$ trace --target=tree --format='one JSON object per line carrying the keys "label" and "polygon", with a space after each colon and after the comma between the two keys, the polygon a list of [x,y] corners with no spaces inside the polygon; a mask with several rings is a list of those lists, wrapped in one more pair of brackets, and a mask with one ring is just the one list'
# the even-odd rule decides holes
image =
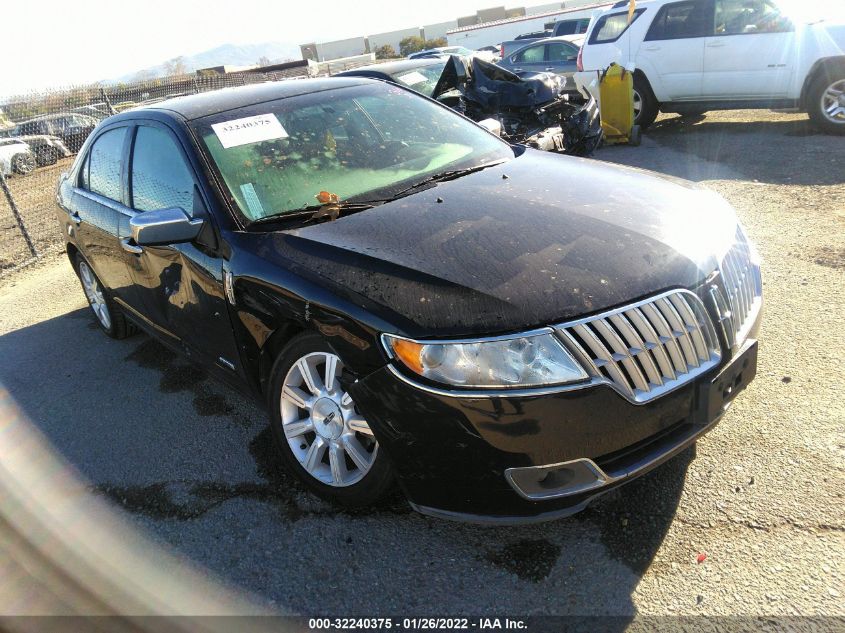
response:
{"label": "tree", "polygon": [[444,36],[439,38],[425,40],[424,45],[424,49],[429,49],[441,47],[446,47],[448,44],[447,40]]}
{"label": "tree", "polygon": [[417,36],[409,36],[404,38],[400,42],[400,56],[405,57],[419,51],[424,50],[426,42],[421,37]]}
{"label": "tree", "polygon": [[270,59],[266,56],[262,56],[257,60],[256,65],[260,67],[266,66],[269,66],[271,63]]}
{"label": "tree", "polygon": [[166,75],[171,76],[184,75],[189,73],[184,56],[180,56],[167,61],[164,65]]}
{"label": "tree", "polygon": [[395,49],[391,44],[386,44],[376,48],[375,53],[376,59],[390,59],[398,57]]}

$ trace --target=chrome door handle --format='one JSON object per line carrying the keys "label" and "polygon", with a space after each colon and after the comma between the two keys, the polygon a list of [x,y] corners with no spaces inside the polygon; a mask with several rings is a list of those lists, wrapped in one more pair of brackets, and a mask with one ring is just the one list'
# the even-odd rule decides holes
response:
{"label": "chrome door handle", "polygon": [[123,249],[128,252],[137,255],[143,253],[143,248],[133,242],[131,236],[126,238],[122,238],[120,242]]}
{"label": "chrome door handle", "polygon": [[556,69],[553,67],[548,67],[544,69],[548,72],[552,72]]}
{"label": "chrome door handle", "polygon": [[513,68],[513,72],[521,72],[524,70],[521,68]]}
{"label": "chrome door handle", "polygon": [[643,50],[650,51],[657,51],[661,49],[661,47],[657,45],[651,45],[643,48],[645,49]]}
{"label": "chrome door handle", "polygon": [[707,47],[713,48],[724,47],[726,44],[723,42],[714,42],[706,44]]}

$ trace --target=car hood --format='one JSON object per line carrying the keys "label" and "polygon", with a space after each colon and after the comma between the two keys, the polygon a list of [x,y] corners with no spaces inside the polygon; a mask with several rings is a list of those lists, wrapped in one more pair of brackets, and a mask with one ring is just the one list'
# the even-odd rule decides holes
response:
{"label": "car hood", "polygon": [[558,322],[625,303],[668,288],[695,286],[716,268],[716,258],[728,250],[737,229],[734,211],[722,198],[683,181],[670,180],[651,173],[578,158],[528,150],[511,161],[336,221],[262,235],[259,253],[266,259],[285,259],[341,294],[352,292],[377,306],[381,317],[409,336],[456,336],[513,331]]}

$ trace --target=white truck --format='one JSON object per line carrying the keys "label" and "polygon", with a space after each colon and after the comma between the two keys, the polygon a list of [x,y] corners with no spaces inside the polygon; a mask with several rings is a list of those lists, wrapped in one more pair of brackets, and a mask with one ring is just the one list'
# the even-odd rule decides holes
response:
{"label": "white truck", "polygon": [[[463,46],[472,50],[477,50],[487,46],[498,45],[505,41],[514,40],[521,35],[550,31],[554,35],[569,35],[585,32],[591,18],[610,6],[612,2],[603,2],[596,0],[587,0],[576,7],[511,18],[457,28],[447,32],[447,41],[450,46]],[[567,22],[560,26],[558,22]],[[573,1],[566,4],[575,4]]]}
{"label": "white truck", "polygon": [[797,5],[780,0],[639,0],[631,17],[629,0],[620,1],[593,20],[580,53],[576,81],[596,94],[596,74],[615,62],[634,72],[635,123],[644,129],[653,123],[659,111],[686,114],[722,109],[791,109],[807,112],[815,126],[830,133],[845,134],[845,21],[835,15],[843,9],[839,2],[817,3],[815,16],[790,12]]}

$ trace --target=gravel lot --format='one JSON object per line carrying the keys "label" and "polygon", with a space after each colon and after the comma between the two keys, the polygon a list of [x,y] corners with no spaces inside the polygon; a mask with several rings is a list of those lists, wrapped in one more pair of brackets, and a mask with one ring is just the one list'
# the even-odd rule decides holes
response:
{"label": "gravel lot", "polygon": [[[699,119],[661,118],[639,148],[602,148],[596,158],[655,170],[698,181],[724,195],[737,209],[763,256],[766,303],[757,378],[711,434],[660,469],[603,498],[577,517],[537,526],[501,529],[462,525],[418,516],[397,499],[371,512],[343,514],[309,496],[272,462],[264,412],[142,335],[117,343],[102,336],[89,316],[81,290],[66,260],[58,256],[0,281],[0,379],[62,455],[141,530],[208,570],[209,574],[252,593],[260,603],[306,614],[614,614],[827,615],[845,613],[845,363],[845,144],[841,138],[813,134],[802,115],[726,111]],[[12,612],[26,607],[6,604],[0,611]]]}

